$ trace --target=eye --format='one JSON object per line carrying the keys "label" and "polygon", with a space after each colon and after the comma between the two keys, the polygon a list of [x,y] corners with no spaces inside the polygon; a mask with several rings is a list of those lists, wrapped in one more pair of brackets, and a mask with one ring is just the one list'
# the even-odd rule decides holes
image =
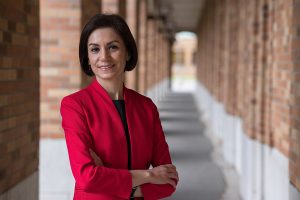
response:
{"label": "eye", "polygon": [[89,50],[94,53],[95,53],[99,52],[99,48],[98,47],[94,47]]}
{"label": "eye", "polygon": [[117,50],[119,47],[116,45],[110,45],[109,48],[111,50]]}

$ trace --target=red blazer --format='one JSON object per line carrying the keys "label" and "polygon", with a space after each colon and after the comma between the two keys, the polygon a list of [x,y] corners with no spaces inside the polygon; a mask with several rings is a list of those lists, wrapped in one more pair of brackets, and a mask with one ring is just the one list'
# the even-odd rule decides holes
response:
{"label": "red blazer", "polygon": [[[129,199],[132,188],[132,178],[128,168],[128,152],[126,138],[122,122],[114,103],[105,90],[98,82],[94,77],[92,83],[87,87],[62,99],[60,111],[62,116],[62,126],[64,130],[72,172],[76,182],[74,196],[74,200],[114,200]],[[131,151],[132,169],[148,169],[151,164],[154,167],[159,165],[171,163],[170,153],[164,135],[156,106],[150,99],[124,87],[124,96],[127,120],[131,144]],[[141,186],[145,200],[155,200],[169,196],[174,192],[174,188],[168,184],[163,185],[145,184]],[[89,153],[89,148],[93,149],[103,162],[105,166],[96,166]]]}

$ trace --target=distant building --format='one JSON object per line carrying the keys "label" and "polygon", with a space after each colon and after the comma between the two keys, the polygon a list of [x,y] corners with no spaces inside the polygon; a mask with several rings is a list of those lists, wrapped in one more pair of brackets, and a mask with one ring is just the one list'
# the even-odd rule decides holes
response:
{"label": "distant building", "polygon": [[173,63],[175,66],[194,67],[195,67],[195,62],[196,62],[195,58],[195,54],[197,46],[197,39],[195,35],[193,33],[189,32],[181,32],[177,34],[176,35],[176,40],[173,46]]}

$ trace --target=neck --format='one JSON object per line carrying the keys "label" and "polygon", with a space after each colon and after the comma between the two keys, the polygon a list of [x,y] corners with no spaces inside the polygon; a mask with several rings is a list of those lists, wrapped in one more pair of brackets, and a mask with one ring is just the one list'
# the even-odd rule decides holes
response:
{"label": "neck", "polygon": [[124,77],[120,80],[106,80],[100,79],[96,77],[97,80],[102,87],[107,91],[109,95],[112,100],[118,100],[123,99],[123,87]]}

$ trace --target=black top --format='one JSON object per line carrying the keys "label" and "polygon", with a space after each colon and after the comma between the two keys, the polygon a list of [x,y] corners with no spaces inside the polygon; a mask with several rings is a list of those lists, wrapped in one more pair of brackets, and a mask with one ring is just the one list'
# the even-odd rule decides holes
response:
{"label": "black top", "polygon": [[132,169],[131,162],[131,146],[129,133],[128,126],[126,118],[125,103],[125,101],[123,100],[113,100],[114,103],[117,109],[119,114],[122,121],[125,132],[126,139],[127,143],[128,157],[128,169],[130,170]]}

